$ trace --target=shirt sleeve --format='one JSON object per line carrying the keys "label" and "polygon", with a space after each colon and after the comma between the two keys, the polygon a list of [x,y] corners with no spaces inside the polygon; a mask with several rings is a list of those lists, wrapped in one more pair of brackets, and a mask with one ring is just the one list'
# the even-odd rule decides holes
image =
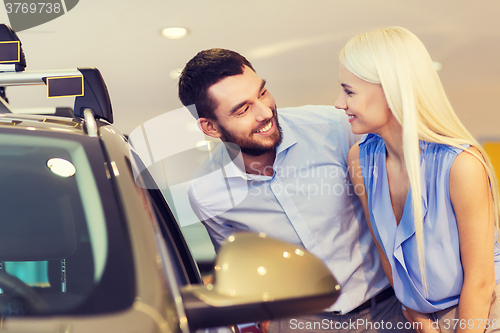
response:
{"label": "shirt sleeve", "polygon": [[195,183],[192,182],[189,187],[188,192],[189,201],[193,211],[205,227],[209,235],[213,245],[216,253],[217,253],[220,247],[223,240],[228,237],[235,232],[234,228],[225,224],[223,220],[217,217],[214,217],[214,214],[210,214],[206,207],[202,206],[197,198],[196,192],[196,188]]}

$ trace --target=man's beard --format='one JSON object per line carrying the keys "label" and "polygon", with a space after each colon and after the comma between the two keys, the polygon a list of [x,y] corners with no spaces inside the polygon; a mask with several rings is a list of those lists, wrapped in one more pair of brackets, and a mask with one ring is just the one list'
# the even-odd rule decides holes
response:
{"label": "man's beard", "polygon": [[275,132],[270,136],[275,139],[273,144],[269,146],[258,142],[250,137],[245,137],[243,138],[235,136],[229,132],[222,126],[218,123],[219,130],[221,134],[221,138],[220,138],[223,142],[232,143],[236,145],[240,148],[241,152],[247,155],[254,156],[259,156],[274,150],[281,144],[282,140],[282,130],[279,124],[277,115],[277,111],[276,106],[272,109],[273,115],[271,121],[273,121],[276,127]]}

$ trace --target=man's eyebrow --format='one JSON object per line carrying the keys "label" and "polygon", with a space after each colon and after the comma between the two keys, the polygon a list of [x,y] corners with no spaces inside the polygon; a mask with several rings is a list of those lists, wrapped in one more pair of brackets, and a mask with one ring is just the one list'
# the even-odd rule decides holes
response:
{"label": "man's eyebrow", "polygon": [[266,80],[262,79],[261,85],[259,91],[259,92],[264,88],[266,84]]}
{"label": "man's eyebrow", "polygon": [[230,116],[234,114],[236,112],[242,107],[246,104],[247,104],[247,101],[243,101],[232,108],[229,113]]}
{"label": "man's eyebrow", "polygon": [[[249,101],[243,101],[232,108],[229,113],[230,116],[234,114],[236,112],[248,102]],[[259,89],[259,95],[261,90],[262,91],[263,87],[264,88],[266,84],[266,80],[262,79],[260,88]]]}

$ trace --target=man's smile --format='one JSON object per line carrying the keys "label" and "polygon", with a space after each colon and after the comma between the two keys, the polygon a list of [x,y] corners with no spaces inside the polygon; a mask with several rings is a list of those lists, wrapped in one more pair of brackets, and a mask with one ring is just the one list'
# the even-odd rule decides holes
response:
{"label": "man's smile", "polygon": [[257,131],[255,131],[255,133],[264,134],[268,134],[273,127],[273,124],[272,119],[266,126],[261,129]]}

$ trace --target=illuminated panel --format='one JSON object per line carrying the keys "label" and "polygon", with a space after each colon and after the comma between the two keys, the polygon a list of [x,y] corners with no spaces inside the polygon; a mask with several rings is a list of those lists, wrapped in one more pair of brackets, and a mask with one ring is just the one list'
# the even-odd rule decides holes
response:
{"label": "illuminated panel", "polygon": [[4,63],[19,62],[20,60],[20,42],[18,41],[9,41],[5,42],[0,42],[0,63]]}
{"label": "illuminated panel", "polygon": [[497,176],[497,179],[500,183],[500,141],[485,141],[487,142],[483,142],[483,146],[487,153],[495,170],[495,172]]}
{"label": "illuminated panel", "polygon": [[64,97],[77,96],[84,96],[84,90],[83,75],[78,76],[52,77],[47,77],[47,97],[50,98]]}

